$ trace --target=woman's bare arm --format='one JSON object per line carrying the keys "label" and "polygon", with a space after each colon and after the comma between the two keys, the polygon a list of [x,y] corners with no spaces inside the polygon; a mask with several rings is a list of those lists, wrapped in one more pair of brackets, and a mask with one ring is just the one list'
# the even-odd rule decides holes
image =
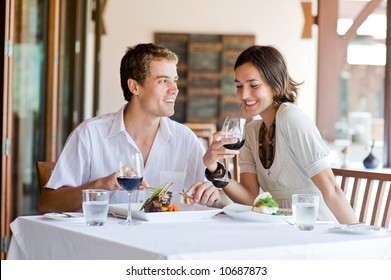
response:
{"label": "woman's bare arm", "polygon": [[315,184],[321,192],[324,199],[327,205],[339,222],[339,223],[344,224],[357,223],[358,220],[352,208],[346,198],[342,190],[338,185],[336,181],[335,177],[330,168],[323,171],[312,177],[312,179]]}

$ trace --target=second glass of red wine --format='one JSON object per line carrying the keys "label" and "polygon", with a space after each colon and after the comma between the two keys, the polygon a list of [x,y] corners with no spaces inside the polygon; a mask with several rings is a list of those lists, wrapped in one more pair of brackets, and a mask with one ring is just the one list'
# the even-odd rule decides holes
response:
{"label": "second glass of red wine", "polygon": [[[238,141],[232,144],[228,144],[224,145],[225,148],[233,150],[238,150],[244,145],[245,139],[245,130],[246,120],[243,118],[233,117],[227,116],[222,126],[223,138],[234,138]],[[227,183],[231,181],[228,175],[228,172],[230,164],[230,159],[227,159],[226,172],[222,178],[218,178],[214,179],[223,183]]]}
{"label": "second glass of red wine", "polygon": [[118,159],[119,168],[117,172],[117,180],[120,186],[125,189],[128,193],[128,204],[127,219],[121,222],[122,225],[132,226],[140,223],[132,220],[131,211],[131,193],[139,187],[142,181],[143,177],[143,162],[141,153],[122,152]]}

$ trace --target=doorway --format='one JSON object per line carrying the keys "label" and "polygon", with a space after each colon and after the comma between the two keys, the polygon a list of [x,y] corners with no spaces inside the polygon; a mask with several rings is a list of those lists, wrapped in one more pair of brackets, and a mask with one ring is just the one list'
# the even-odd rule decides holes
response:
{"label": "doorway", "polygon": [[5,58],[3,63],[2,136],[2,144],[3,148],[1,170],[2,191],[1,226],[1,258],[4,260],[10,236],[9,223],[18,216],[38,214],[39,189],[36,167],[36,161],[56,161],[69,133],[83,120],[93,115],[98,105],[95,100],[98,92],[97,81],[99,73],[97,59],[99,48],[102,4],[103,0],[78,1],[74,0],[11,0],[1,4],[1,13],[4,24],[4,34]]}

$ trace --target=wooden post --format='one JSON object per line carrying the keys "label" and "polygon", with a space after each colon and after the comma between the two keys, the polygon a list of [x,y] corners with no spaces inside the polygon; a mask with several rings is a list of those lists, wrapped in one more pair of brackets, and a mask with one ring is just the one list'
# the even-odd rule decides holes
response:
{"label": "wooden post", "polygon": [[333,141],[335,138],[335,124],[339,117],[339,105],[340,101],[339,90],[339,74],[340,70],[339,65],[341,64],[339,60],[340,56],[339,43],[339,37],[337,33],[338,9],[339,0],[318,0],[318,7],[318,63],[317,108],[316,112],[317,116],[317,125],[323,137],[328,140]]}
{"label": "wooden post", "polygon": [[384,104],[385,108],[384,113],[384,150],[383,163],[384,167],[391,168],[391,0],[387,0],[387,25],[386,49],[386,54],[385,77],[385,100]]}

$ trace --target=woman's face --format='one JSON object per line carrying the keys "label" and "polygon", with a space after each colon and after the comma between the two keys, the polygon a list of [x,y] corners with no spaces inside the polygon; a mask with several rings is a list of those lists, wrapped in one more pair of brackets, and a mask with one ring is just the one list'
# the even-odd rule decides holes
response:
{"label": "woman's face", "polygon": [[270,107],[273,102],[273,93],[271,88],[263,79],[260,73],[256,67],[252,63],[248,62],[236,68],[235,73],[235,81],[237,89],[236,93],[242,102],[244,110],[248,115],[252,116],[261,115]]}

